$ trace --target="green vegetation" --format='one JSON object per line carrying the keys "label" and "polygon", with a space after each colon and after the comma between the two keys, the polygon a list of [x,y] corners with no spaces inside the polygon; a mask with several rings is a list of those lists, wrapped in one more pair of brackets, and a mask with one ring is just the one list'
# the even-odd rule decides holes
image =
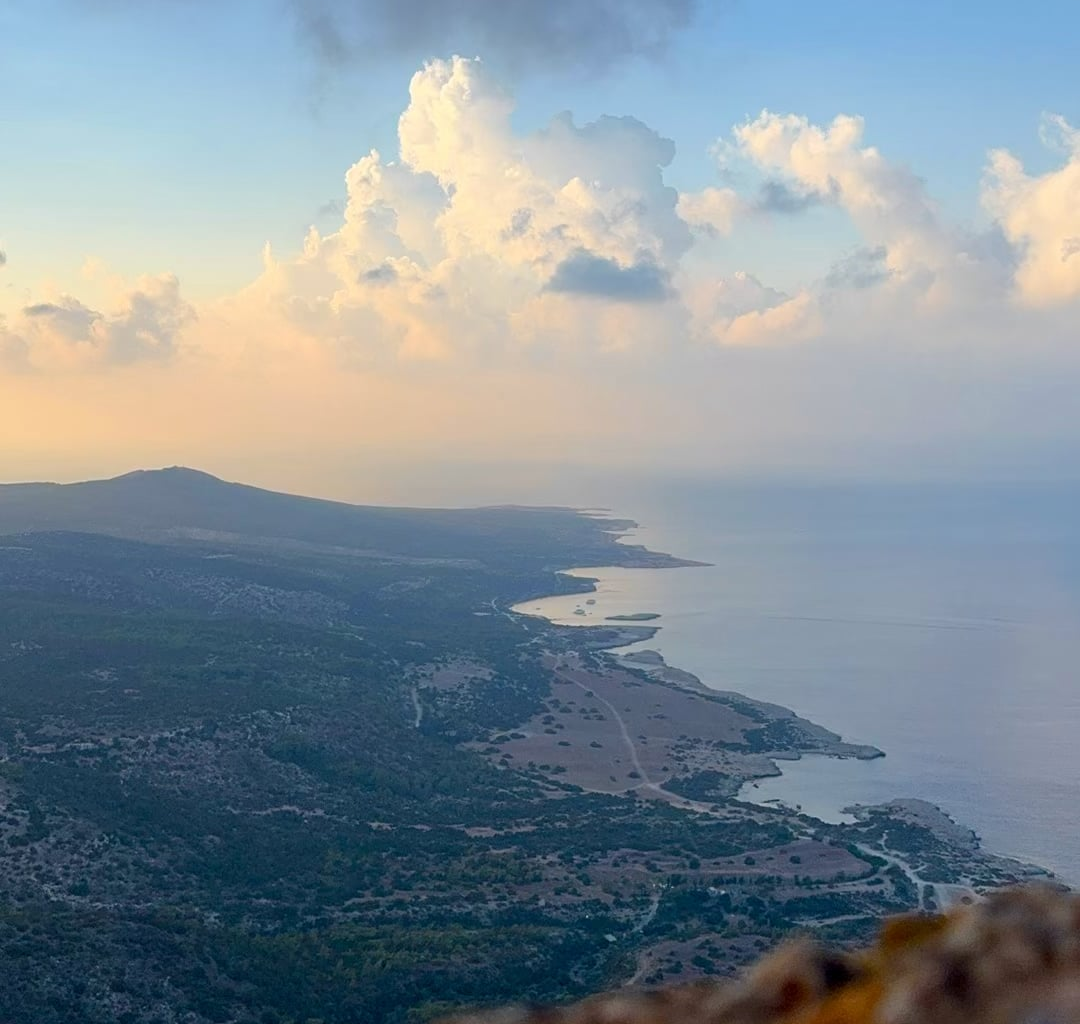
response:
{"label": "green vegetation", "polygon": [[[815,916],[863,920],[918,899],[909,880],[882,861],[870,865],[860,850],[884,841],[877,818],[846,829],[727,799],[724,776],[710,770],[668,785],[673,791],[724,801],[723,819],[639,799],[587,793],[540,766],[514,768],[483,753],[541,711],[552,694],[543,652],[601,645],[611,633],[557,628],[502,613],[515,600],[587,585],[553,571],[561,566],[639,557],[587,519],[565,511],[513,510],[439,514],[365,510],[367,527],[343,550],[356,516],[339,505],[285,516],[279,504],[182,476],[170,488],[208,489],[221,500],[197,522],[202,529],[250,527],[244,537],[166,543],[81,533],[37,533],[0,539],[0,1020],[41,1023],[415,1022],[464,1003],[566,998],[633,975],[640,954],[663,943],[714,942],[657,971],[723,973]],[[99,494],[93,507],[141,535],[154,533],[128,481],[126,519]],[[821,850],[842,856],[848,881],[786,845],[813,832]],[[911,827],[896,835],[944,871],[950,853]],[[439,671],[462,663],[483,668],[436,686]],[[69,521],[31,495],[42,521]],[[0,532],[13,501],[0,493]]]}

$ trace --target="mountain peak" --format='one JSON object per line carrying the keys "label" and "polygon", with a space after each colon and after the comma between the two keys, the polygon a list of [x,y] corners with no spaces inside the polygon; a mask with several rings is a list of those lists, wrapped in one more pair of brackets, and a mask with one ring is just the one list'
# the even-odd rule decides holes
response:
{"label": "mountain peak", "polygon": [[175,465],[153,469],[138,469],[103,482],[168,480],[172,481],[198,481],[218,483],[225,483],[222,479],[204,471],[183,466]]}

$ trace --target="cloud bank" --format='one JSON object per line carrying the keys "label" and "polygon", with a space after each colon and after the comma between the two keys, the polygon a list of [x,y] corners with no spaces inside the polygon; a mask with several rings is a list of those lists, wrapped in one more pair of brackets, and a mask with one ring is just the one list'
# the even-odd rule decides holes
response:
{"label": "cloud bank", "polygon": [[[582,410],[589,410],[589,458],[641,458],[694,467],[882,472],[885,457],[917,474],[931,462],[1026,467],[1038,452],[1080,452],[1080,415],[1072,396],[1080,361],[1080,135],[1061,118],[1047,118],[1043,134],[1059,155],[1059,166],[1035,176],[1007,151],[990,151],[980,194],[985,219],[977,225],[951,222],[917,174],[867,142],[863,119],[844,113],[821,125],[797,114],[765,111],[723,134],[715,151],[756,179],[746,192],[720,183],[681,194],[665,180],[676,145],[633,117],[604,117],[583,125],[564,112],[532,134],[514,131],[514,99],[478,60],[431,61],[415,74],[399,124],[397,154],[364,154],[345,174],[343,203],[325,212],[331,230],[310,229],[296,253],[263,252],[263,271],[245,289],[194,309],[169,273],[109,284],[107,302],[46,293],[7,310],[0,324],[0,427],[22,452],[125,450],[140,461],[206,461],[199,452],[285,452],[301,448],[418,453],[467,450],[479,458],[557,459],[580,449]],[[765,242],[782,248],[785,228],[812,205],[857,233],[858,242],[837,252],[823,242],[818,271],[792,287],[772,283]],[[748,238],[755,263],[735,270]],[[195,422],[189,415],[193,394],[206,410]]]}

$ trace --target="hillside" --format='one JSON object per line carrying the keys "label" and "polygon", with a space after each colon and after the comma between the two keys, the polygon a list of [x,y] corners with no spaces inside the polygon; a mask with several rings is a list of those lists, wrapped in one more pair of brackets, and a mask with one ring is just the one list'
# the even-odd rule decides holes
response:
{"label": "hillside", "polygon": [[599,522],[563,508],[412,509],[354,505],[280,493],[224,481],[201,471],[178,468],[134,472],[113,479],[71,484],[0,484],[0,535],[30,531],[78,531],[157,541],[204,540],[248,545],[338,548],[377,557],[463,559],[500,565],[633,564],[679,564],[630,545],[616,545],[612,533],[633,524],[622,521]]}
{"label": "hillside", "polygon": [[885,923],[874,946],[854,952],[830,949],[803,937],[761,960],[738,984],[677,986],[646,993],[612,992],[563,1009],[516,1007],[455,1018],[445,1024],[872,1024],[883,1021],[916,1024],[1076,1024],[1080,1017],[1080,899],[1044,886],[993,893],[986,902],[958,908],[945,915],[897,917]]}
{"label": "hillside", "polygon": [[678,563],[615,543],[606,523],[559,508],[426,511],[357,508],[259,491],[183,470],[83,485],[7,487],[0,503],[0,1019],[17,1024],[141,1024],[418,1022],[465,1005],[574,998],[607,985],[729,973],[798,926],[844,942],[866,936],[883,913],[936,905],[956,893],[1023,877],[1028,868],[982,854],[975,839],[928,808],[908,804],[864,809],[855,825],[830,826],[785,808],[752,806],[732,798],[738,780],[776,771],[772,758],[812,752],[867,755],[792,713],[742,697],[682,687],[654,666],[618,661],[600,648],[654,635],[652,625],[564,629],[505,611],[517,600],[589,584],[554,571],[590,560],[663,565]]}

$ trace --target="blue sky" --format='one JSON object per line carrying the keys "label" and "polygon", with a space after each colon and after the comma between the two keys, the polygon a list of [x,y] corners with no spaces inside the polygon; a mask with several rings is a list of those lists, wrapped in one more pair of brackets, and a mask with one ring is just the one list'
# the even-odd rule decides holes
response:
{"label": "blue sky", "polygon": [[[250,0],[8,0],[0,6],[0,437],[0,477],[89,476],[154,464],[191,464],[237,476],[258,465],[261,483],[353,497],[338,486],[351,467],[441,463],[462,457],[478,464],[645,463],[674,471],[872,477],[1074,475],[1080,452],[1080,116],[1080,4],[634,0]],[[328,62],[300,29],[298,13],[329,12],[347,59]],[[669,45],[659,58],[630,57],[655,28]],[[568,21],[593,26],[551,48]]]}
{"label": "blue sky", "polygon": [[[417,60],[408,54],[341,68],[322,68],[298,37],[286,4],[253,0],[128,3],[123,0],[8,0],[0,14],[0,62],[6,81],[0,96],[0,123],[7,141],[2,202],[4,244],[19,255],[10,275],[21,283],[48,276],[67,282],[91,253],[123,273],[172,268],[196,296],[233,288],[257,273],[263,240],[290,251],[327,201],[341,197],[343,170],[371,148],[394,154],[396,125]],[[678,143],[668,180],[678,188],[698,188],[716,178],[708,147],[733,124],[766,109],[801,112],[817,122],[847,111],[867,118],[867,140],[925,177],[935,198],[960,218],[977,217],[976,191],[988,148],[1004,145],[1036,168],[1049,161],[1037,138],[1038,117],[1048,109],[1080,122],[1076,43],[1080,36],[1080,5],[1069,3],[871,3],[848,0],[817,3],[709,3],[661,61],[631,60],[600,76],[540,73],[515,81],[518,125],[532,129],[565,108],[583,122],[605,113],[634,115]],[[781,277],[799,277],[798,259]],[[505,74],[495,53],[484,59]],[[814,238],[829,225],[812,224]]]}

